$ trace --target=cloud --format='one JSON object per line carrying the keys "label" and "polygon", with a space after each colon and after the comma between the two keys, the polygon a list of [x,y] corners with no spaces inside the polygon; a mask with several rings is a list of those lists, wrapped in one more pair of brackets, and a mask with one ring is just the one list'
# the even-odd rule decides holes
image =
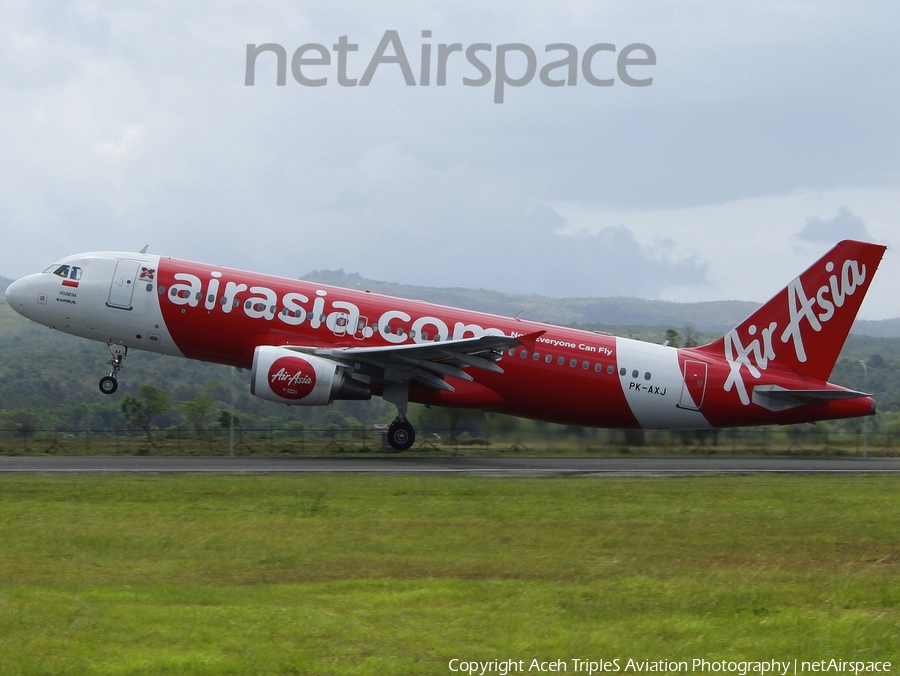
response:
{"label": "cloud", "polygon": [[806,219],[805,225],[797,236],[804,241],[835,243],[843,239],[871,240],[864,220],[855,214],[847,206],[841,206],[835,216],[829,220],[825,220],[817,215]]}
{"label": "cloud", "polygon": [[528,211],[523,221],[526,226],[531,227],[543,232],[561,229],[568,225],[568,219],[562,215],[552,207],[545,204],[541,204],[533,207]]}
{"label": "cloud", "polygon": [[107,141],[95,143],[91,148],[93,153],[99,156],[115,159],[126,156],[137,148],[144,136],[144,129],[143,125],[137,124],[128,124],[117,141]]}
{"label": "cloud", "polygon": [[[838,2],[729,4],[700,0],[685,7],[649,1],[598,3],[576,0],[561,8],[534,0],[460,1],[450,11],[425,3],[249,3],[129,4],[63,1],[10,4],[0,27],[0,121],[7,133],[0,179],[0,231],[8,243],[0,257],[0,275],[22,276],[76,250],[138,248],[148,241],[155,252],[292,276],[328,266],[399,282],[566,295],[643,295],[677,300],[762,299],[808,261],[828,231],[828,220],[796,231],[810,214],[832,215],[841,204],[853,204],[852,218],[864,218],[863,230],[882,237],[897,230],[900,127],[897,122],[900,43],[894,37],[900,6]],[[332,61],[327,87],[275,86],[270,62],[253,87],[244,87],[245,45],[276,42],[291,52],[304,43],[334,44],[342,34],[360,48],[349,54],[348,77],[358,79],[385,30],[397,30],[417,74],[427,29],[434,59],[441,43],[529,43],[544,60],[544,45],[567,41],[583,52],[590,44],[646,42],[658,54],[651,87],[593,87],[580,78],[577,86],[508,88],[504,105],[493,104],[492,87],[464,87],[462,77],[476,75],[460,51],[450,56],[447,85],[407,86],[396,67],[384,66],[370,86],[341,87]],[[596,67],[615,73],[615,62],[600,59]]]}
{"label": "cloud", "polygon": [[827,192],[817,191],[756,198],[690,208],[651,210],[642,209],[628,210],[603,208],[590,203],[556,203],[552,207],[567,220],[562,232],[572,235],[582,232],[597,233],[615,224],[627,226],[649,258],[672,262],[696,260],[706,265],[708,284],[674,285],[675,277],[660,292],[661,299],[682,302],[690,302],[732,299],[763,302],[785,286],[792,276],[803,270],[835,244],[842,236],[820,241],[799,240],[796,225],[808,219],[810,213],[838,214],[841,205],[852,204],[858,208],[858,218],[864,220],[867,239],[889,245],[887,255],[863,307],[863,315],[866,319],[900,317],[900,298],[891,292],[900,282],[900,267],[892,261],[894,249],[891,242],[899,226],[900,188],[888,189],[855,189]]}
{"label": "cloud", "polygon": [[[677,257],[668,242],[658,241],[646,246],[639,243],[631,229],[622,225],[604,227],[592,233],[584,229],[567,233],[569,219],[551,206],[542,204],[532,208],[524,220],[527,226],[517,230],[514,236],[515,244],[506,243],[497,251],[514,251],[513,257],[520,269],[529,271],[527,277],[523,275],[516,281],[520,288],[558,296],[617,296],[657,298],[671,287],[699,286],[708,283],[708,264],[697,256]],[[549,261],[564,261],[564,265],[547,263]]]}
{"label": "cloud", "polygon": [[567,243],[572,260],[590,272],[584,272],[585,278],[593,282],[591,295],[657,298],[670,287],[700,286],[708,283],[709,264],[694,256],[679,260],[672,257],[663,246],[641,246],[630,229],[624,226],[606,227],[595,234],[574,235]]}

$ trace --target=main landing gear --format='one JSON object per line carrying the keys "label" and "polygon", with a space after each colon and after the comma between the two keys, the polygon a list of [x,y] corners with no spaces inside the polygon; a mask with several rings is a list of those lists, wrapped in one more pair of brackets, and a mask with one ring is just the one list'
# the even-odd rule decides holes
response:
{"label": "main landing gear", "polygon": [[99,389],[104,394],[110,395],[117,391],[118,386],[117,377],[118,373],[123,367],[123,363],[127,353],[127,347],[110,343],[108,346],[111,354],[111,358],[108,363],[111,367],[111,371],[109,375],[102,378],[99,382]]}
{"label": "main landing gear", "polygon": [[388,427],[387,436],[387,441],[392,448],[398,451],[408,450],[415,443],[415,432],[414,428],[403,415],[399,415]]}
{"label": "main landing gear", "polygon": [[415,429],[407,419],[406,415],[408,407],[408,395],[409,383],[406,381],[385,386],[382,395],[383,399],[397,406],[398,415],[389,425],[386,438],[389,445],[397,451],[405,451],[412,447],[415,441]]}

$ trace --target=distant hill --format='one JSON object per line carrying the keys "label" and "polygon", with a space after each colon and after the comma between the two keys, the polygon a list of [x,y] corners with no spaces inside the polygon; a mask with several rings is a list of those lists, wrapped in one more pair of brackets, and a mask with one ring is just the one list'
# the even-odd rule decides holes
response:
{"label": "distant hill", "polygon": [[859,320],[855,322],[851,332],[855,334],[874,337],[891,338],[900,337],[900,318],[891,318],[893,319],[869,321]]}
{"label": "distant hill", "polygon": [[[317,270],[304,275],[302,279],[343,287],[420,300],[512,317],[523,310],[523,318],[561,325],[649,326],[679,329],[688,325],[701,332],[723,334],[757,309],[759,304],[746,301],[722,301],[683,303],[620,297],[602,298],[554,298],[532,294],[509,294],[481,289],[441,288],[400,284],[366,279],[355,273],[346,273],[342,270]],[[900,318],[877,321],[857,321],[852,330],[854,334],[878,337],[900,337]]]}
{"label": "distant hill", "polygon": [[[35,412],[44,428],[92,426],[96,429],[125,425],[119,408],[122,396],[136,396],[142,384],[151,384],[170,392],[178,406],[206,392],[215,400],[217,409],[227,407],[230,370],[223,366],[136,351],[130,353],[117,398],[102,396],[96,386],[98,378],[108,372],[108,353],[101,343],[84,340],[32,323],[9,308],[0,293],[0,429],[10,426],[10,413],[20,409]],[[307,276],[328,283],[499,313],[512,316],[523,309],[529,318],[598,329],[661,344],[669,327],[684,334],[685,323],[691,323],[700,342],[711,341],[755,308],[753,303],[670,303],[632,299],[555,299],[534,295],[502,294],[483,290],[439,289],[376,282],[353,275],[320,271]],[[872,337],[858,333],[848,339],[831,379],[835,383],[876,394],[881,411],[900,411],[900,337]],[[297,421],[314,426],[336,411],[366,424],[388,419],[392,409],[383,402],[337,401],[332,407],[285,407],[250,396],[248,389],[249,373],[237,375],[238,391],[234,406],[247,427],[282,427]],[[900,320],[860,323],[886,333]],[[160,424],[162,428],[179,422],[180,416],[173,410]],[[0,278],[0,289],[10,282]]]}

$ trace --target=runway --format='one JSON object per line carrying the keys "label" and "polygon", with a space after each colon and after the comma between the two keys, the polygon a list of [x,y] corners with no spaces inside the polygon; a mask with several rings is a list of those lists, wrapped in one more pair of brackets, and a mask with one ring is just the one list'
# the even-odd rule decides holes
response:
{"label": "runway", "polygon": [[235,457],[52,456],[20,457],[0,457],[0,474],[148,474],[203,473],[281,474],[288,473],[455,474],[491,476],[544,476],[567,475],[626,476],[673,476],[715,474],[799,473],[814,474],[900,474],[900,458],[695,458],[609,458],[525,457],[509,458],[457,457]]}

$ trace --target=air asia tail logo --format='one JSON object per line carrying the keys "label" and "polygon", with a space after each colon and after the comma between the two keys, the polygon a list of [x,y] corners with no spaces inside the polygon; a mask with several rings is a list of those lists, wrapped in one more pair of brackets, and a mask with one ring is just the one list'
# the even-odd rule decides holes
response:
{"label": "air asia tail logo", "polygon": [[837,310],[843,306],[847,298],[854,295],[858,288],[865,283],[867,275],[866,265],[854,260],[845,260],[838,271],[830,260],[825,266],[828,280],[809,296],[798,276],[787,286],[787,306],[789,321],[780,332],[778,321],[773,321],[760,329],[755,325],[750,325],[746,330],[747,335],[742,338],[737,328],[730,331],[724,336],[725,356],[731,370],[724,384],[725,391],[736,389],[742,404],[748,405],[751,400],[744,382],[743,367],[755,379],[759,379],[771,360],[776,360],[776,346],[792,343],[797,362],[806,363],[808,358],[801,329],[804,319],[809,329],[817,333],[835,316]]}
{"label": "air asia tail logo", "polygon": [[313,366],[307,361],[299,357],[281,357],[274,362],[269,369],[268,376],[269,386],[273,393],[285,399],[299,400],[308,396],[314,388],[316,383],[316,375]]}

